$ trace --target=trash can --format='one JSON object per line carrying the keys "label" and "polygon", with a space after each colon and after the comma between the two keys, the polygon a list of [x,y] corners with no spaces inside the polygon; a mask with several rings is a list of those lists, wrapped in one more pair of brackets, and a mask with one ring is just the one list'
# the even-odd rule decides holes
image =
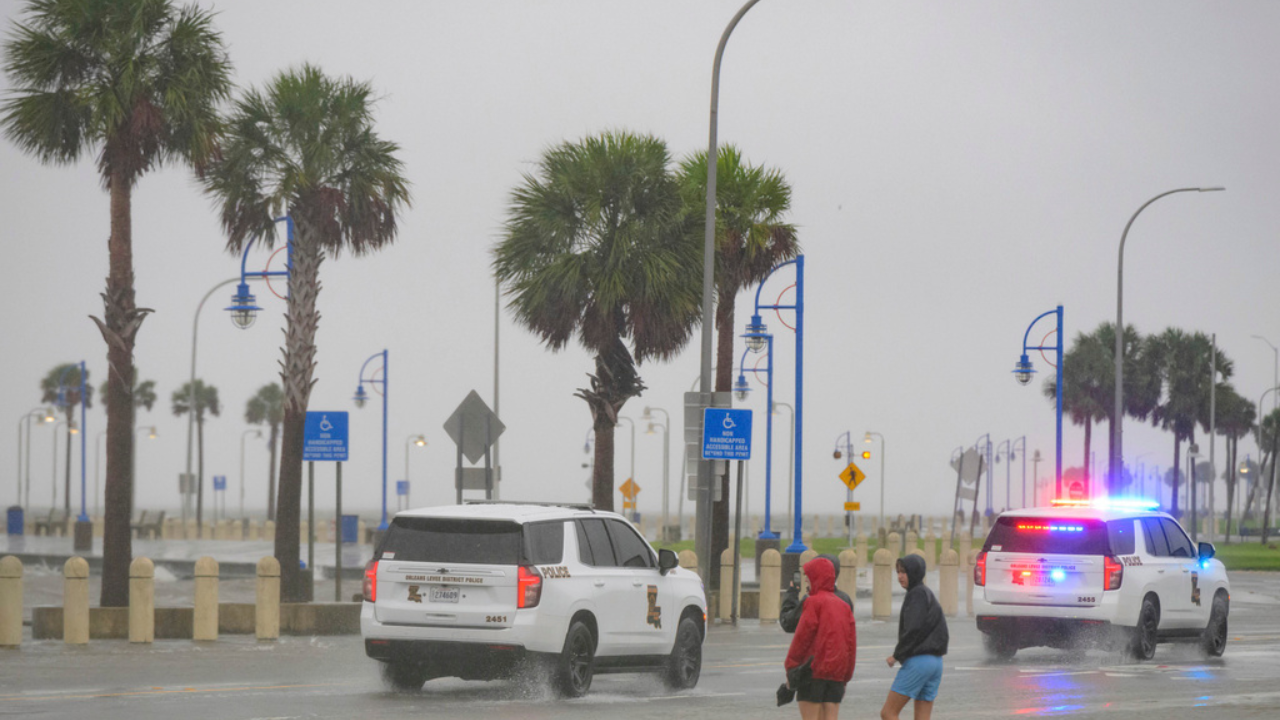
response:
{"label": "trash can", "polygon": [[352,514],[344,514],[341,518],[341,542],[344,544],[358,544],[359,516]]}
{"label": "trash can", "polygon": [[7,526],[7,533],[11,535],[22,535],[24,532],[24,512],[22,507],[15,505],[7,508],[6,520]]}

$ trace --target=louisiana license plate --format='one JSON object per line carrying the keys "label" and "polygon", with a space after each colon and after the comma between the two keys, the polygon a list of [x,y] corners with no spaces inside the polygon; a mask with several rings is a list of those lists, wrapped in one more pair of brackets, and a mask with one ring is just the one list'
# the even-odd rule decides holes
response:
{"label": "louisiana license plate", "polygon": [[460,588],[452,587],[434,587],[430,589],[429,601],[439,603],[458,603],[460,598]]}
{"label": "louisiana license plate", "polygon": [[1014,583],[1032,587],[1053,585],[1054,581],[1048,573],[1020,573],[1014,575]]}

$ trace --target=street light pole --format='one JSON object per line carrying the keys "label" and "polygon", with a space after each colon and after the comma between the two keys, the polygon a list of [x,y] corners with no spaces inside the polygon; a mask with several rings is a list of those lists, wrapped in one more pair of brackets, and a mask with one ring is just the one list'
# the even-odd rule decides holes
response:
{"label": "street light pole", "polygon": [[[1028,351],[1040,351],[1051,350],[1055,351],[1056,393],[1055,409],[1056,419],[1055,448],[1055,497],[1059,498],[1063,497],[1062,477],[1062,414],[1063,382],[1063,305],[1058,305],[1054,310],[1043,313],[1033,320],[1024,334],[1022,355],[1013,372],[1016,380],[1023,385],[1028,384],[1035,371],[1029,359]],[[1056,316],[1056,342],[1054,346],[1028,346],[1030,331],[1040,319],[1052,314]]]}
{"label": "street light pole", "polygon": [[[21,417],[18,424],[18,440],[17,453],[18,457],[17,492],[17,504],[22,506],[25,512],[30,504],[30,477],[31,455],[30,445],[31,439],[31,417],[38,417],[41,423],[47,422],[47,418],[52,417],[52,411],[42,407],[36,407]],[[25,493],[23,486],[23,429],[24,423],[26,432],[25,449],[26,466],[25,473]]]}
{"label": "street light pole", "polygon": [[[646,405],[642,418],[650,422],[650,429],[655,425],[662,427],[663,431],[663,482],[662,505],[662,528],[658,537],[668,540],[669,510],[669,474],[670,422],[669,413],[664,409]],[[653,423],[652,412],[661,412],[665,420],[661,423]]]}
{"label": "street light pole", "polygon": [[[366,381],[372,384],[381,384],[382,408],[382,495],[381,518],[378,530],[383,532],[388,528],[387,517],[387,410],[389,390],[389,351],[385,349],[379,353],[372,354],[364,363],[360,371],[357,391],[353,399],[358,409],[363,407],[367,399],[363,385]],[[365,377],[365,371],[370,362],[379,356],[382,361],[382,378]]]}
{"label": "street light pole", "polygon": [[[414,445],[421,447],[428,445],[424,434],[418,434],[416,435],[410,435],[406,438],[405,447],[405,482],[411,487],[409,470],[410,452],[410,448]],[[406,494],[406,504],[408,504],[408,497]]]}
{"label": "street light pole", "polygon": [[[773,404],[775,408],[786,408],[790,416],[788,469],[788,479],[787,486],[788,490],[787,519],[786,527],[795,527],[792,520],[793,514],[793,496],[794,486],[793,479],[795,448],[795,410],[793,406],[784,402],[776,401]],[[797,540],[793,533],[792,542]]]}
{"label": "street light pole", "polygon": [[885,439],[883,435],[877,432],[871,431],[866,431],[864,437],[864,443],[870,443],[873,437],[880,439],[880,449],[881,465],[880,480],[879,527],[884,528],[884,504],[886,484],[885,481]]}
{"label": "street light pole", "polygon": [[[773,408],[773,335],[765,332],[749,332],[743,335],[747,344],[740,359],[736,392],[739,400],[745,400],[750,389],[745,379],[745,372],[760,373],[760,368],[744,368],[747,352],[759,349],[760,342],[767,346],[766,365],[766,408]],[[773,422],[771,409],[766,411],[766,466],[764,526],[757,539],[776,540],[779,536],[771,531],[771,483]]]}
{"label": "street light pole", "polygon": [[[635,423],[630,417],[618,416],[617,420],[627,422],[630,427],[630,457],[629,474],[628,479],[635,483]],[[638,508],[634,511],[638,512]]]}
{"label": "street light pole", "polygon": [[1139,207],[1130,218],[1123,231],[1119,246],[1117,273],[1117,310],[1116,314],[1114,359],[1115,363],[1114,400],[1112,427],[1112,455],[1109,461],[1109,475],[1108,490],[1113,489],[1121,471],[1123,430],[1123,372],[1124,354],[1123,341],[1124,335],[1123,312],[1123,272],[1124,250],[1128,232],[1139,214],[1147,207],[1161,198],[1177,193],[1188,192],[1212,192],[1226,190],[1222,187],[1190,187],[1171,190],[1156,195]]}

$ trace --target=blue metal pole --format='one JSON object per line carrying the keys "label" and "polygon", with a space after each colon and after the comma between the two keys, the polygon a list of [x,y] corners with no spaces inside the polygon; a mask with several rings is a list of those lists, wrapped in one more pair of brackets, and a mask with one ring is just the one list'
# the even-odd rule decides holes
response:
{"label": "blue metal pole", "polygon": [[766,375],[767,381],[766,464],[764,530],[757,536],[761,539],[777,539],[777,534],[772,532],[770,523],[771,511],[772,430],[773,422],[773,337],[770,333],[767,338],[767,360]]}
{"label": "blue metal pole", "polygon": [[388,416],[389,377],[388,350],[382,351],[383,366],[382,441],[382,515],[379,530],[386,530],[388,526],[387,519],[387,450],[388,428],[387,422]]}
{"label": "blue metal pole", "polygon": [[83,522],[89,521],[86,509],[86,442],[88,434],[86,409],[87,405],[86,380],[86,364],[82,360],[79,364],[80,372],[81,420],[81,512],[77,520]]}
{"label": "blue metal pole", "polygon": [[796,306],[796,376],[795,399],[796,403],[795,416],[795,441],[797,449],[794,462],[795,470],[795,502],[793,543],[787,548],[787,552],[801,553],[808,548],[803,544],[802,529],[802,480],[803,436],[803,340],[804,318],[804,255],[799,255],[795,258],[797,295]]}
{"label": "blue metal pole", "polygon": [[1063,371],[1063,306],[1059,304],[1056,308],[1057,330],[1056,357],[1057,364],[1056,375],[1056,448],[1055,472],[1057,497],[1062,498],[1062,445]]}

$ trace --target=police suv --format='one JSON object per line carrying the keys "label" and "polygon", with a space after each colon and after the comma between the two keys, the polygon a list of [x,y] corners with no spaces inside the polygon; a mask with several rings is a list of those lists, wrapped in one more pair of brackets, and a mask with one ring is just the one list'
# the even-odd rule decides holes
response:
{"label": "police suv", "polygon": [[697,573],[678,567],[677,556],[668,549],[656,553],[631,524],[615,513],[594,511],[590,507],[507,503],[475,503],[399,512],[365,569],[361,628],[367,655],[383,663],[383,677],[396,689],[419,689],[428,679],[451,676],[485,680],[528,672],[548,676],[561,695],[576,697],[588,692],[595,672],[657,671],[672,689],[692,688],[699,679],[706,610],[704,590]]}
{"label": "police suv", "polygon": [[1153,511],[1154,504],[1117,501],[1062,501],[1062,506],[1006,512],[998,517],[973,567],[976,592],[974,610],[988,652],[1008,660],[1021,648],[1037,646],[1072,648],[1087,644],[1126,649],[1135,659],[1152,659],[1157,642],[1196,641],[1207,656],[1221,656],[1226,645],[1230,589],[1223,564],[1214,558],[1214,545],[1204,542],[1194,545],[1178,522],[1165,513]]}

